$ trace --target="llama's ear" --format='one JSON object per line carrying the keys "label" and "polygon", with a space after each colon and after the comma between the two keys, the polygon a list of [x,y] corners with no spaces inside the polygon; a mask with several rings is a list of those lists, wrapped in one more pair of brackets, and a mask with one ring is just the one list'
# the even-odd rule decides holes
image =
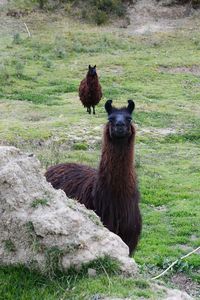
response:
{"label": "llama's ear", "polygon": [[94,65],[94,68],[96,68],[96,65]]}
{"label": "llama's ear", "polygon": [[109,116],[110,113],[111,115],[112,109],[112,100],[107,100],[105,104],[105,109]]}
{"label": "llama's ear", "polygon": [[89,65],[88,67],[89,71],[91,69],[91,65]]}
{"label": "llama's ear", "polygon": [[135,104],[133,100],[128,100],[128,104],[127,109],[130,114],[132,114],[133,111],[135,107]]}

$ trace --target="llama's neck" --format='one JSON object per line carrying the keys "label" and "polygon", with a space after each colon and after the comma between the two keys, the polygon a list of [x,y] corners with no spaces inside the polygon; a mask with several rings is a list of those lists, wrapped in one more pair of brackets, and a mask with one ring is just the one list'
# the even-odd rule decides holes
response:
{"label": "llama's neck", "polygon": [[103,187],[104,183],[109,189],[109,193],[112,194],[113,199],[125,199],[123,198],[131,196],[136,188],[136,178],[134,166],[134,134],[129,139],[121,141],[111,141],[108,130],[108,126],[106,126],[104,134],[104,140],[101,159],[98,174],[98,180]]}
{"label": "llama's neck", "polygon": [[87,84],[90,89],[92,89],[96,87],[97,85],[98,87],[98,76],[97,75],[93,76],[89,76],[88,74],[86,81],[87,79]]}

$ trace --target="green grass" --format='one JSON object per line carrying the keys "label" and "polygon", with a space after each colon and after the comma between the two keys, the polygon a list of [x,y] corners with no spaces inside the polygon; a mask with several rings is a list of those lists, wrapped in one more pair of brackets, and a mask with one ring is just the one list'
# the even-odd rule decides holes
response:
{"label": "green grass", "polygon": [[[17,36],[9,27],[0,30],[0,68],[0,143],[16,146],[25,151],[36,154],[44,168],[63,161],[84,163],[96,167],[100,156],[102,130],[107,118],[104,108],[105,99],[112,98],[117,106],[125,105],[128,99],[135,99],[136,107],[133,117],[137,127],[136,150],[136,164],[141,195],[141,208],[143,219],[143,230],[140,242],[134,257],[147,277],[154,277],[172,262],[188,252],[187,247],[193,249],[200,245],[200,207],[199,196],[200,168],[199,137],[200,127],[199,114],[200,90],[199,77],[191,74],[181,73],[172,74],[159,67],[169,67],[199,65],[199,42],[200,35],[198,31],[185,30],[141,36],[131,36],[119,30],[112,33],[106,27],[101,30],[97,27],[77,23],[58,15],[35,14],[24,18],[32,34],[32,38],[28,39],[26,33],[17,27]],[[154,294],[147,282],[134,279],[126,279],[109,272],[110,267],[104,272],[91,279],[87,275],[59,276],[55,278],[48,278],[20,267],[0,267],[0,295],[5,299],[89,299],[95,295],[112,295],[136,299],[140,297],[158,299],[158,294]],[[78,99],[78,85],[85,75],[89,64],[96,64],[103,90],[103,98],[96,109],[96,116],[88,115]],[[200,265],[200,254],[194,254],[188,258],[186,264],[178,266],[174,271],[183,274],[200,285],[198,270]],[[47,204],[37,200],[34,206]],[[170,284],[170,277],[173,273],[169,273],[166,284]],[[12,248],[8,240],[5,246]]]}
{"label": "green grass", "polygon": [[[21,266],[13,267],[0,267],[0,284],[0,291],[3,298],[1,299],[18,299],[22,300],[29,299],[72,299],[76,300],[89,299],[100,299],[100,296],[106,295],[124,297],[130,297],[133,299],[141,299],[140,297],[155,299],[160,296],[164,295],[164,291],[153,291],[150,284],[145,279],[139,278],[135,279],[131,278],[124,278],[116,274],[115,267],[106,259],[95,261],[92,267],[98,270],[96,278],[93,278],[88,275],[85,268],[78,273],[72,269],[66,274],[57,273],[52,277],[42,275],[35,271],[29,271],[28,269]],[[12,280],[12,285],[10,284]]]}
{"label": "green grass", "polygon": [[31,207],[36,208],[40,205],[44,206],[48,205],[48,200],[46,199],[36,199],[32,202]]}

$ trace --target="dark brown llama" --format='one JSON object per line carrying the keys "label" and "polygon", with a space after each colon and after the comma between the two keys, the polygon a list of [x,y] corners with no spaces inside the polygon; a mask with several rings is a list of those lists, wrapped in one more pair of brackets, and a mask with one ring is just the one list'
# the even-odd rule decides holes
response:
{"label": "dark brown llama", "polygon": [[124,242],[128,245],[130,254],[131,255],[137,245],[141,231],[142,223],[139,207],[139,195],[135,170],[134,165],[134,150],[135,128],[132,123],[132,119],[131,115],[134,109],[135,104],[132,100],[128,100],[128,106],[120,109],[112,107],[112,100],[108,100],[104,106],[108,114],[108,122],[105,127],[104,132],[102,154],[100,164],[98,170],[87,166],[71,163],[59,164],[48,169],[45,175],[48,181],[57,189],[63,189],[68,197],[76,198],[81,203],[85,204],[86,207],[95,211],[103,223],[108,229],[121,237]]}
{"label": "dark brown llama", "polygon": [[93,114],[95,114],[95,107],[99,102],[102,97],[102,91],[101,86],[99,82],[98,77],[96,70],[96,65],[93,67],[92,68],[89,64],[88,71],[86,77],[81,82],[79,88],[79,96],[83,106],[87,108],[87,111],[90,115],[91,113],[91,106],[93,109]]}

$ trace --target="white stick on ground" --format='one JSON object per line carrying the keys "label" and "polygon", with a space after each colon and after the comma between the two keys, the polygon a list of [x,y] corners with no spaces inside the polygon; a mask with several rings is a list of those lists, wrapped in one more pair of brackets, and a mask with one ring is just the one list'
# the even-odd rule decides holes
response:
{"label": "white stick on ground", "polygon": [[28,28],[28,27],[24,21],[24,23],[25,27],[29,37],[31,37],[31,34]]}
{"label": "white stick on ground", "polygon": [[152,278],[152,280],[154,280],[160,278],[162,276],[170,269],[180,260],[182,260],[187,257],[196,252],[199,250],[200,250],[200,245],[199,247],[195,249],[187,254],[183,256],[179,259],[178,259],[172,263],[169,267],[160,274]]}

